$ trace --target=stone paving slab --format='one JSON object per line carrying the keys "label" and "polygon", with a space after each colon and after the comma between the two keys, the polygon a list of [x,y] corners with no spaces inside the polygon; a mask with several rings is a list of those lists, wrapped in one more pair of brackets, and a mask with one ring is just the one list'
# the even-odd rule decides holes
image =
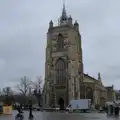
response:
{"label": "stone paving slab", "polygon": [[[35,111],[37,112],[33,112],[34,116],[35,116],[35,120],[120,120],[120,117],[108,116],[104,113],[55,113],[41,112]],[[0,120],[14,120],[15,116],[17,113],[15,110],[13,113],[13,115],[4,115],[0,116]],[[30,114],[26,111],[25,113],[24,111],[24,120],[28,120],[28,115]]]}

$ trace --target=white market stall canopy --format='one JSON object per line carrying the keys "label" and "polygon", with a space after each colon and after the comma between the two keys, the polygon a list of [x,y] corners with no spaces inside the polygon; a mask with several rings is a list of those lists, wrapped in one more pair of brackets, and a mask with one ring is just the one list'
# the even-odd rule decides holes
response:
{"label": "white market stall canopy", "polygon": [[106,105],[114,105],[114,103],[110,101],[108,101],[107,100]]}

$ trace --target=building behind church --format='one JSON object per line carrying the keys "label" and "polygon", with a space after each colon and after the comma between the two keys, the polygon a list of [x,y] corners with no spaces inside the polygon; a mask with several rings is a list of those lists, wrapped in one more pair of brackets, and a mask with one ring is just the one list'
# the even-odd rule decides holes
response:
{"label": "building behind church", "polygon": [[87,74],[84,73],[84,69],[82,51],[82,44],[81,35],[79,29],[79,24],[76,20],[74,23],[72,17],[67,15],[64,4],[63,6],[62,14],[58,22],[58,26],[54,26],[54,24],[51,19],[50,23],[49,21],[49,26],[47,34],[46,58],[45,67],[45,77],[44,98],[44,104],[47,106],[58,106],[62,103],[65,108],[68,105],[71,100],[76,99],[91,99],[92,103],[92,104],[102,106],[104,105],[106,101],[108,96],[107,92],[107,88],[103,85],[102,80],[100,73],[98,73],[98,78],[96,79]]}

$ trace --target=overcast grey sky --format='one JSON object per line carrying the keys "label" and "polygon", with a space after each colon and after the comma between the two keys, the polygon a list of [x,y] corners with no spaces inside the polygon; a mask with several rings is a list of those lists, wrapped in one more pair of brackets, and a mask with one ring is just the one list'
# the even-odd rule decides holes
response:
{"label": "overcast grey sky", "polygon": [[[3,86],[16,84],[19,80],[19,78],[25,75],[30,78],[34,78],[36,76],[44,76],[45,51],[46,39],[46,35],[48,24],[51,19],[56,22],[61,14],[62,8],[62,0],[5,0],[1,0],[0,3],[0,81]],[[120,84],[120,54],[119,56],[120,44],[120,1],[118,0],[66,0],[66,7],[68,15],[72,16],[74,20],[78,20],[80,26],[80,30],[82,37],[83,54],[84,62],[84,68],[85,72],[92,76],[97,77],[97,73],[100,72],[103,79],[103,83],[106,85],[110,85],[114,84],[118,88]]]}

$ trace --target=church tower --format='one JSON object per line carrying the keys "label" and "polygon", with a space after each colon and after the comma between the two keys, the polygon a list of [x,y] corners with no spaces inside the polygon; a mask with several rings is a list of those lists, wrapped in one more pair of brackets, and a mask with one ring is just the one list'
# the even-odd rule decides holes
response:
{"label": "church tower", "polygon": [[74,22],[74,25],[72,17],[67,15],[65,7],[65,4],[63,4],[63,7],[62,14],[58,22],[58,26],[54,26],[54,24],[51,19],[50,23],[49,21],[49,26],[47,34],[47,40],[46,53],[45,72],[45,104],[49,106],[52,106],[59,105],[63,107],[66,107],[72,99],[80,99],[80,85],[83,80],[83,64],[82,55],[81,40],[81,36],[79,30],[79,25],[77,21]]}

